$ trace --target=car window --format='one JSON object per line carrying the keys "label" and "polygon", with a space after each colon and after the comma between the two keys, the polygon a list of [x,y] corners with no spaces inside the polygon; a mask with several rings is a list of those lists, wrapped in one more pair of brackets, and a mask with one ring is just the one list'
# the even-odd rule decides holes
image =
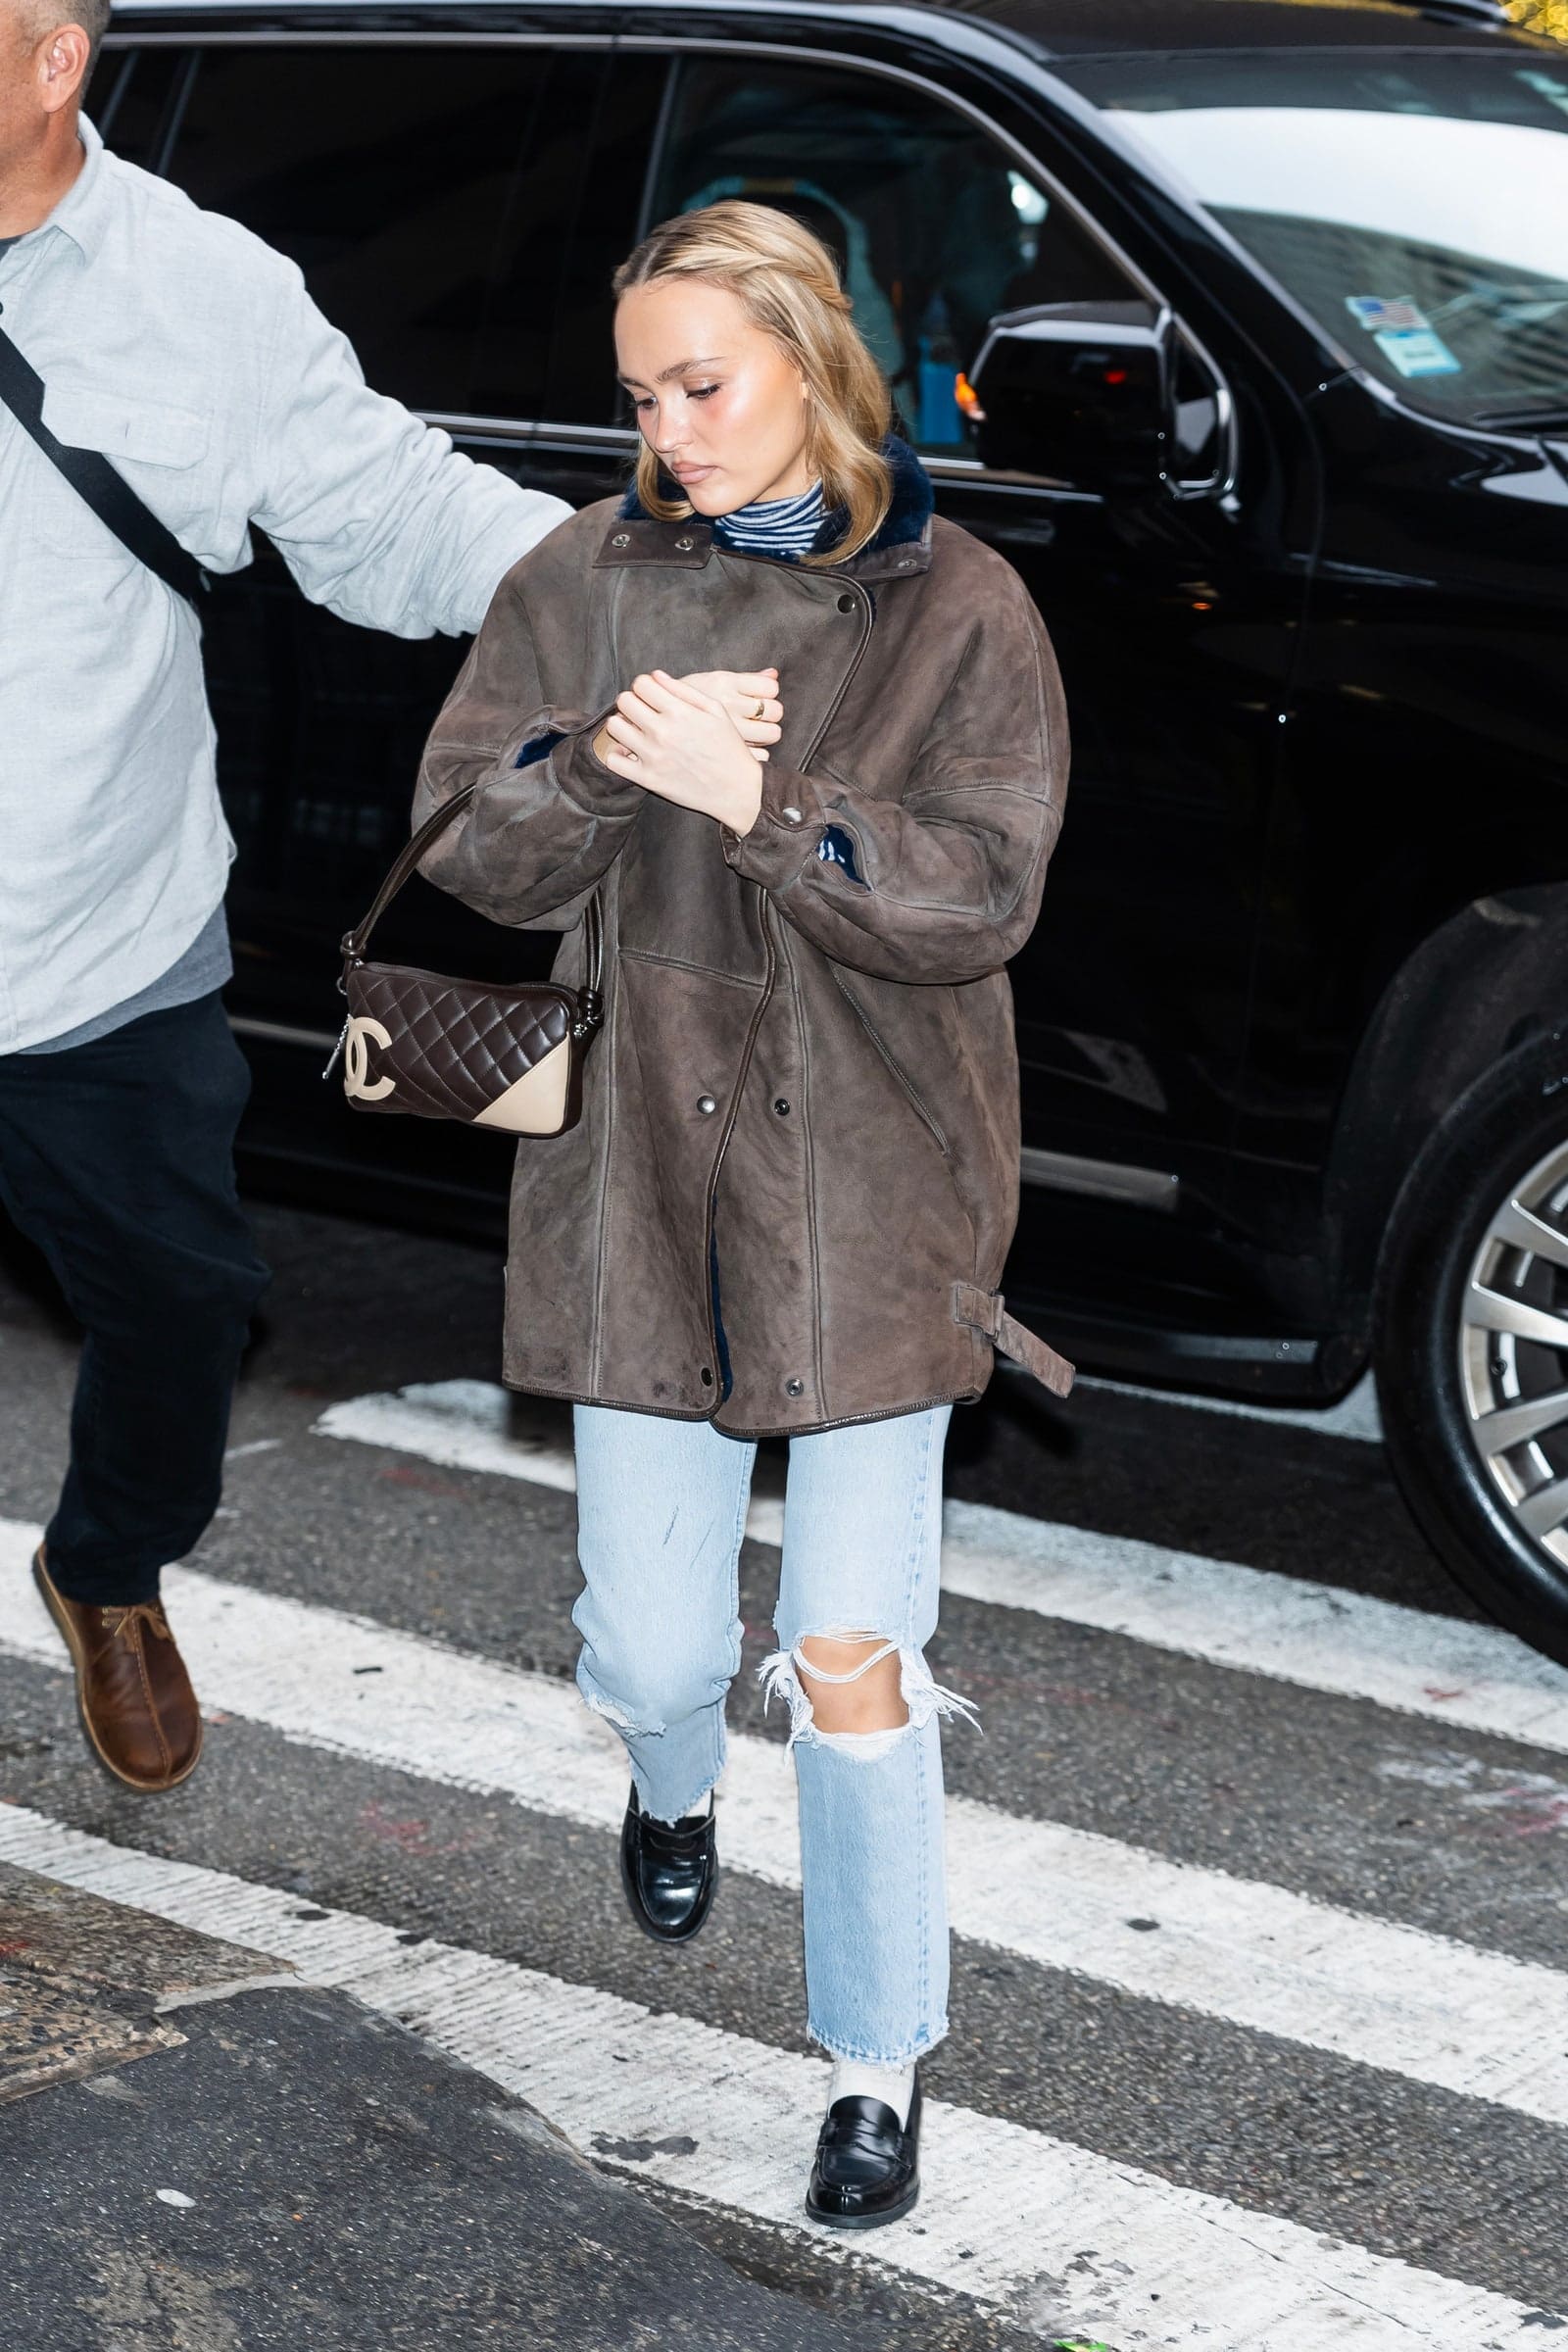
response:
{"label": "car window", "polygon": [[161,171],[161,153],[167,130],[176,115],[178,90],[194,70],[195,53],[182,47],[158,45],[128,51],[112,48],[99,51],[95,59],[84,100],[85,110],[107,144],[126,160],[154,172]]}
{"label": "car window", "polygon": [[754,61],[691,60],[679,67],[667,140],[655,192],[656,220],[732,196],[775,205],[810,225],[834,250],[861,331],[889,378],[902,418],[916,446],[935,453],[967,448],[956,378],[976,357],[991,316],[1036,303],[1127,298],[1129,283],[1078,220],[981,127],[944,102],[870,74]]}
{"label": "car window", "polygon": [[237,219],[301,266],[315,300],[351,338],[370,383],[423,411],[536,416],[544,391],[553,319],[581,166],[580,122],[591,108],[602,67],[595,53],[555,53],[530,47],[341,44],[211,46],[197,53],[188,85],[176,91],[166,170],[199,204]]}
{"label": "car window", "polygon": [[558,317],[556,343],[543,414],[553,419],[601,425],[624,420],[614,370],[611,278],[637,242],[655,135],[669,70],[659,59],[640,55],[612,60],[605,74],[594,107],[570,126],[580,152],[590,158],[579,192]]}

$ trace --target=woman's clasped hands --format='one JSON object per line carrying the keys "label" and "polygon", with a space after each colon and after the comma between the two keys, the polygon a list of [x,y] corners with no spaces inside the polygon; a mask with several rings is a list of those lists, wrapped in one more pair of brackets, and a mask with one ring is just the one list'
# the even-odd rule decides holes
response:
{"label": "woman's clasped hands", "polygon": [[783,712],[776,667],[753,673],[713,671],[677,678],[661,669],[641,674],[616,699],[616,707],[595,737],[593,752],[612,772],[670,802],[700,811],[742,835],[751,832],[760,808],[760,766],[779,738]]}

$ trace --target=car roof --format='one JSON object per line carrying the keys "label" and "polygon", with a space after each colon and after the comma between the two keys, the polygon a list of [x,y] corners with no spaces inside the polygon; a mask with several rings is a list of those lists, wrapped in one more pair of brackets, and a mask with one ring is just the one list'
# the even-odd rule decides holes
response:
{"label": "car roof", "polygon": [[[1042,59],[1071,60],[1093,56],[1284,49],[1461,47],[1495,51],[1499,45],[1564,54],[1561,45],[1512,24],[1497,0],[683,0],[678,12],[684,33],[705,20],[763,19],[774,24],[837,20],[891,31],[955,18],[987,28]],[[372,16],[383,32],[446,16],[474,28],[516,13],[536,23],[541,16],[614,15],[616,0],[418,0],[387,10],[383,0],[277,0],[254,9],[243,0],[117,0],[114,23],[122,29],[138,18],[156,15],[193,28],[205,19],[219,19],[239,27],[255,23],[272,30],[323,20],[336,28]],[[621,0],[660,24],[676,14],[664,0]]]}
{"label": "car roof", "polygon": [[1433,0],[1425,7],[1408,0],[942,0],[950,12],[988,21],[1055,57],[1228,50],[1454,46],[1541,45],[1489,0]]}
{"label": "car roof", "polygon": [[1490,0],[1435,0],[1424,8],[1404,0],[944,0],[956,14],[987,19],[1054,57],[1110,57],[1200,49],[1410,49],[1417,47],[1497,47],[1497,40],[1531,40]]}

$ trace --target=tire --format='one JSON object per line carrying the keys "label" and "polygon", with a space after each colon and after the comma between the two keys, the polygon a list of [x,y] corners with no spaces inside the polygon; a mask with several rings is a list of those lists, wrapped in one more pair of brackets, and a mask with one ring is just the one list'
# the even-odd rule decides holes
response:
{"label": "tire", "polygon": [[1482,1607],[1539,1650],[1568,1665],[1568,1028],[1529,1041],[1496,1064],[1458,1100],[1424,1146],[1396,1199],[1381,1251],[1374,1306],[1373,1355],[1381,1411],[1393,1467],[1414,1517],[1449,1570]]}

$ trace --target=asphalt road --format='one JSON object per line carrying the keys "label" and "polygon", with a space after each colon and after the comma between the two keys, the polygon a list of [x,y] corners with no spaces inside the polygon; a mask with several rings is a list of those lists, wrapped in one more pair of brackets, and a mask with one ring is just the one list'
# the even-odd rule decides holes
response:
{"label": "asphalt road", "polygon": [[[732,1696],[738,1757],[719,1816],[729,1865],[710,1928],[690,1953],[661,1953],[623,1916],[609,1813],[617,1768],[568,1713],[575,1575],[564,1414],[494,1398],[502,1284],[486,1251],[265,1206],[257,1222],[276,1278],[238,1399],[224,1510],[170,1603],[177,1628],[212,1624],[207,1754],[189,1786],[152,1802],[114,1788],[89,1761],[20,1576],[25,1531],[47,1516],[62,1465],[74,1338],[31,1261],[13,1249],[0,1289],[0,1502],[17,1633],[0,1624],[0,1796],[129,1855],[126,1900],[145,1858],[166,1857],[292,1900],[301,1937],[344,1912],[420,1947],[483,1956],[528,2004],[528,2028],[456,2022],[425,1975],[409,2008],[435,2039],[533,2101],[601,2165],[632,2180],[740,2273],[822,2312],[858,2313],[920,2352],[1093,2334],[1118,2347],[1533,2346],[1568,2328],[1568,2262],[1560,2220],[1568,2091],[1568,1977],[1558,1975],[1568,1902],[1568,1681],[1478,1622],[1404,1512],[1375,1440],[1086,1384],[1062,1406],[1009,1375],[954,1426],[948,1491],[960,1503],[934,1672],[979,1705],[984,1732],[948,1737],[956,1859],[954,2033],[924,2070],[939,2121],[921,2213],[845,2260],[788,2202],[807,2144],[764,2145],[756,2179],[738,2157],[778,2081],[810,2107],[796,1897],[768,1752],[783,1741],[744,1670]],[[777,1554],[761,1520],[742,1563],[748,1663],[764,1654]],[[1234,1610],[1232,1645],[1160,1613],[1188,1576]],[[605,2052],[624,2034],[641,2107],[625,2105]],[[363,1401],[415,1388],[413,1418],[367,1421]],[[264,1623],[302,1663],[257,1678]],[[1298,1606],[1324,1630],[1294,1653],[1276,1632]],[[782,1457],[763,1454],[759,1489],[777,1494]],[[397,1698],[410,1660],[427,1708]]]}

